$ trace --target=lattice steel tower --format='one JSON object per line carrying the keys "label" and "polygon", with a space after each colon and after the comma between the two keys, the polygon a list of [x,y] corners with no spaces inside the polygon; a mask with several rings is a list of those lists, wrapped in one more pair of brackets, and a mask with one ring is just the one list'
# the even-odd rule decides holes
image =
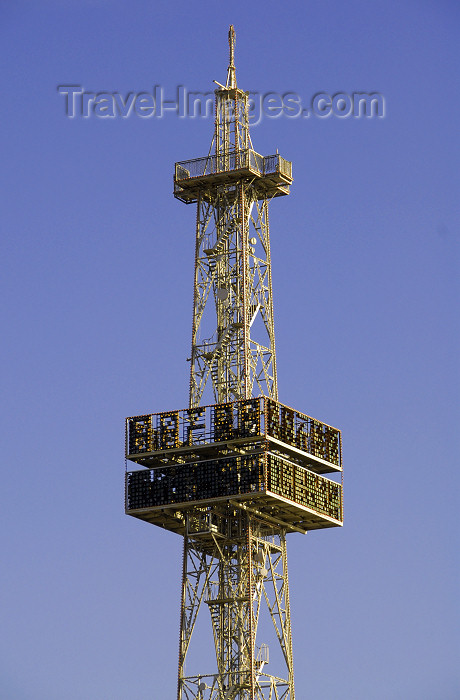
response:
{"label": "lattice steel tower", "polygon": [[[215,130],[209,156],[175,164],[174,196],[187,204],[196,203],[196,244],[189,409],[130,417],[126,422],[126,458],[143,468],[126,472],[126,513],[179,534],[184,538],[177,700],[295,700],[286,544],[286,534],[342,525],[342,484],[321,475],[342,472],[340,431],[279,403],[277,387],[268,214],[269,200],[287,194],[292,181],[291,164],[277,154],[264,157],[253,150],[249,132],[249,95],[237,87],[234,62],[234,29],[229,27],[230,56],[226,84],[215,90]],[[187,668],[199,613],[210,617],[214,652],[207,655],[208,668]],[[213,396],[211,405],[202,405],[207,395]]]}

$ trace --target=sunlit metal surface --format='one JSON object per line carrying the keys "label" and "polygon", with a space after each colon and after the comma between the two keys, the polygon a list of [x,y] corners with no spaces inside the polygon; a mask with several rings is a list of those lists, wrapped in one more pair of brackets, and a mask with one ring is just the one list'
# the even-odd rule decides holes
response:
{"label": "sunlit metal surface", "polygon": [[[232,26],[229,33],[230,56],[226,84],[215,91],[215,133],[208,156],[175,163],[174,196],[185,204],[196,203],[195,262],[189,408],[126,418],[126,459],[137,468],[126,470],[125,507],[127,514],[181,535],[184,542],[177,700],[295,700],[286,542],[287,534],[343,525],[342,484],[334,479],[342,474],[341,431],[278,402],[268,209],[271,198],[287,195],[292,183],[292,164],[278,154],[263,157],[253,149],[249,133],[249,95],[237,87],[234,53],[235,34]],[[186,668],[198,614],[210,617],[214,647],[214,668]],[[274,641],[271,647],[261,637],[268,623]]]}

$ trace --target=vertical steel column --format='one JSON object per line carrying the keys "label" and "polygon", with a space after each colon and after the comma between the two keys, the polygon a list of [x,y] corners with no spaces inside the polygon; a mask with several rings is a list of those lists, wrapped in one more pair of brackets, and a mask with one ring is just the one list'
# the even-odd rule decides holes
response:
{"label": "vertical steel column", "polygon": [[249,304],[250,292],[249,287],[250,281],[248,275],[248,228],[247,223],[246,200],[244,188],[241,183],[238,194],[239,198],[240,221],[241,241],[241,269],[242,291],[242,312],[243,334],[243,383],[242,398],[247,399],[251,396],[249,389],[250,375],[251,368],[250,364],[249,349]]}

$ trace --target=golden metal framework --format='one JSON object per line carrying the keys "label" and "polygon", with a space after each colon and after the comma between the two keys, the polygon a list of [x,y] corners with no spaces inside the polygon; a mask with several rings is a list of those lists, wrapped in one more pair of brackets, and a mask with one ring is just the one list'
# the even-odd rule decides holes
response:
{"label": "golden metal framework", "polygon": [[[285,534],[279,527],[242,510],[234,510],[230,503],[229,513],[213,514],[214,526],[210,538],[208,515],[203,513],[204,523],[196,514],[188,517],[187,525],[188,529],[184,544],[183,589],[179,663],[178,698],[186,700],[218,698],[293,698],[292,648],[285,538]],[[185,674],[185,661],[197,614],[203,602],[210,609],[217,664],[217,673],[191,676]],[[286,661],[287,675],[284,679],[266,672],[265,667],[269,660],[268,645],[256,646],[255,642],[260,615],[263,608],[268,612],[275,627],[281,649]]]}
{"label": "golden metal framework", "polygon": [[[229,32],[230,55],[226,85],[216,90],[214,139],[207,157],[175,163],[174,194],[181,202],[197,204],[194,296],[189,409],[130,417],[126,422],[126,458],[141,468],[126,472],[126,513],[179,534],[184,537],[177,700],[295,700],[286,543],[286,534],[342,525],[342,484],[323,475],[342,473],[341,436],[338,430],[278,402],[268,216],[268,205],[271,198],[288,194],[292,179],[292,165],[278,154],[263,157],[253,149],[249,133],[248,94],[237,87],[234,59],[235,34],[232,25]],[[215,669],[189,669],[190,649],[199,613],[208,608],[215,654]],[[210,405],[201,405],[206,396],[215,402]]]}
{"label": "golden metal framework", "polygon": [[211,378],[214,401],[219,403],[246,398],[259,393],[278,399],[276,368],[268,212],[268,202],[272,197],[288,194],[292,179],[291,164],[278,154],[264,158],[253,150],[249,132],[249,95],[237,87],[234,62],[234,31],[232,26],[229,33],[230,55],[226,86],[215,91],[215,132],[208,157],[177,163],[175,170],[175,196],[183,201],[197,204],[194,300],[190,384],[190,407],[199,406]]}

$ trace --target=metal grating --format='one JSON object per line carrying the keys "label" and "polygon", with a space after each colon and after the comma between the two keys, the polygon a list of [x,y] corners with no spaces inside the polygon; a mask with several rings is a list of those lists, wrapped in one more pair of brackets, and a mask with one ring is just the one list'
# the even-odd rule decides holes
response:
{"label": "metal grating", "polygon": [[342,485],[268,452],[255,455],[225,458],[191,463],[163,468],[126,472],[126,511],[141,509],[163,507],[178,504],[182,505],[214,499],[227,499],[249,494],[255,497],[259,494],[272,493],[341,523],[342,519],[341,501]]}
{"label": "metal grating", "polygon": [[300,453],[304,453],[322,461],[323,471],[333,471],[341,469],[340,431],[324,423],[266,397],[259,397],[221,404],[131,417],[127,419],[127,458],[149,467],[149,457],[177,450],[185,451],[187,447],[206,447],[217,443],[248,440],[273,440],[293,448]]}

